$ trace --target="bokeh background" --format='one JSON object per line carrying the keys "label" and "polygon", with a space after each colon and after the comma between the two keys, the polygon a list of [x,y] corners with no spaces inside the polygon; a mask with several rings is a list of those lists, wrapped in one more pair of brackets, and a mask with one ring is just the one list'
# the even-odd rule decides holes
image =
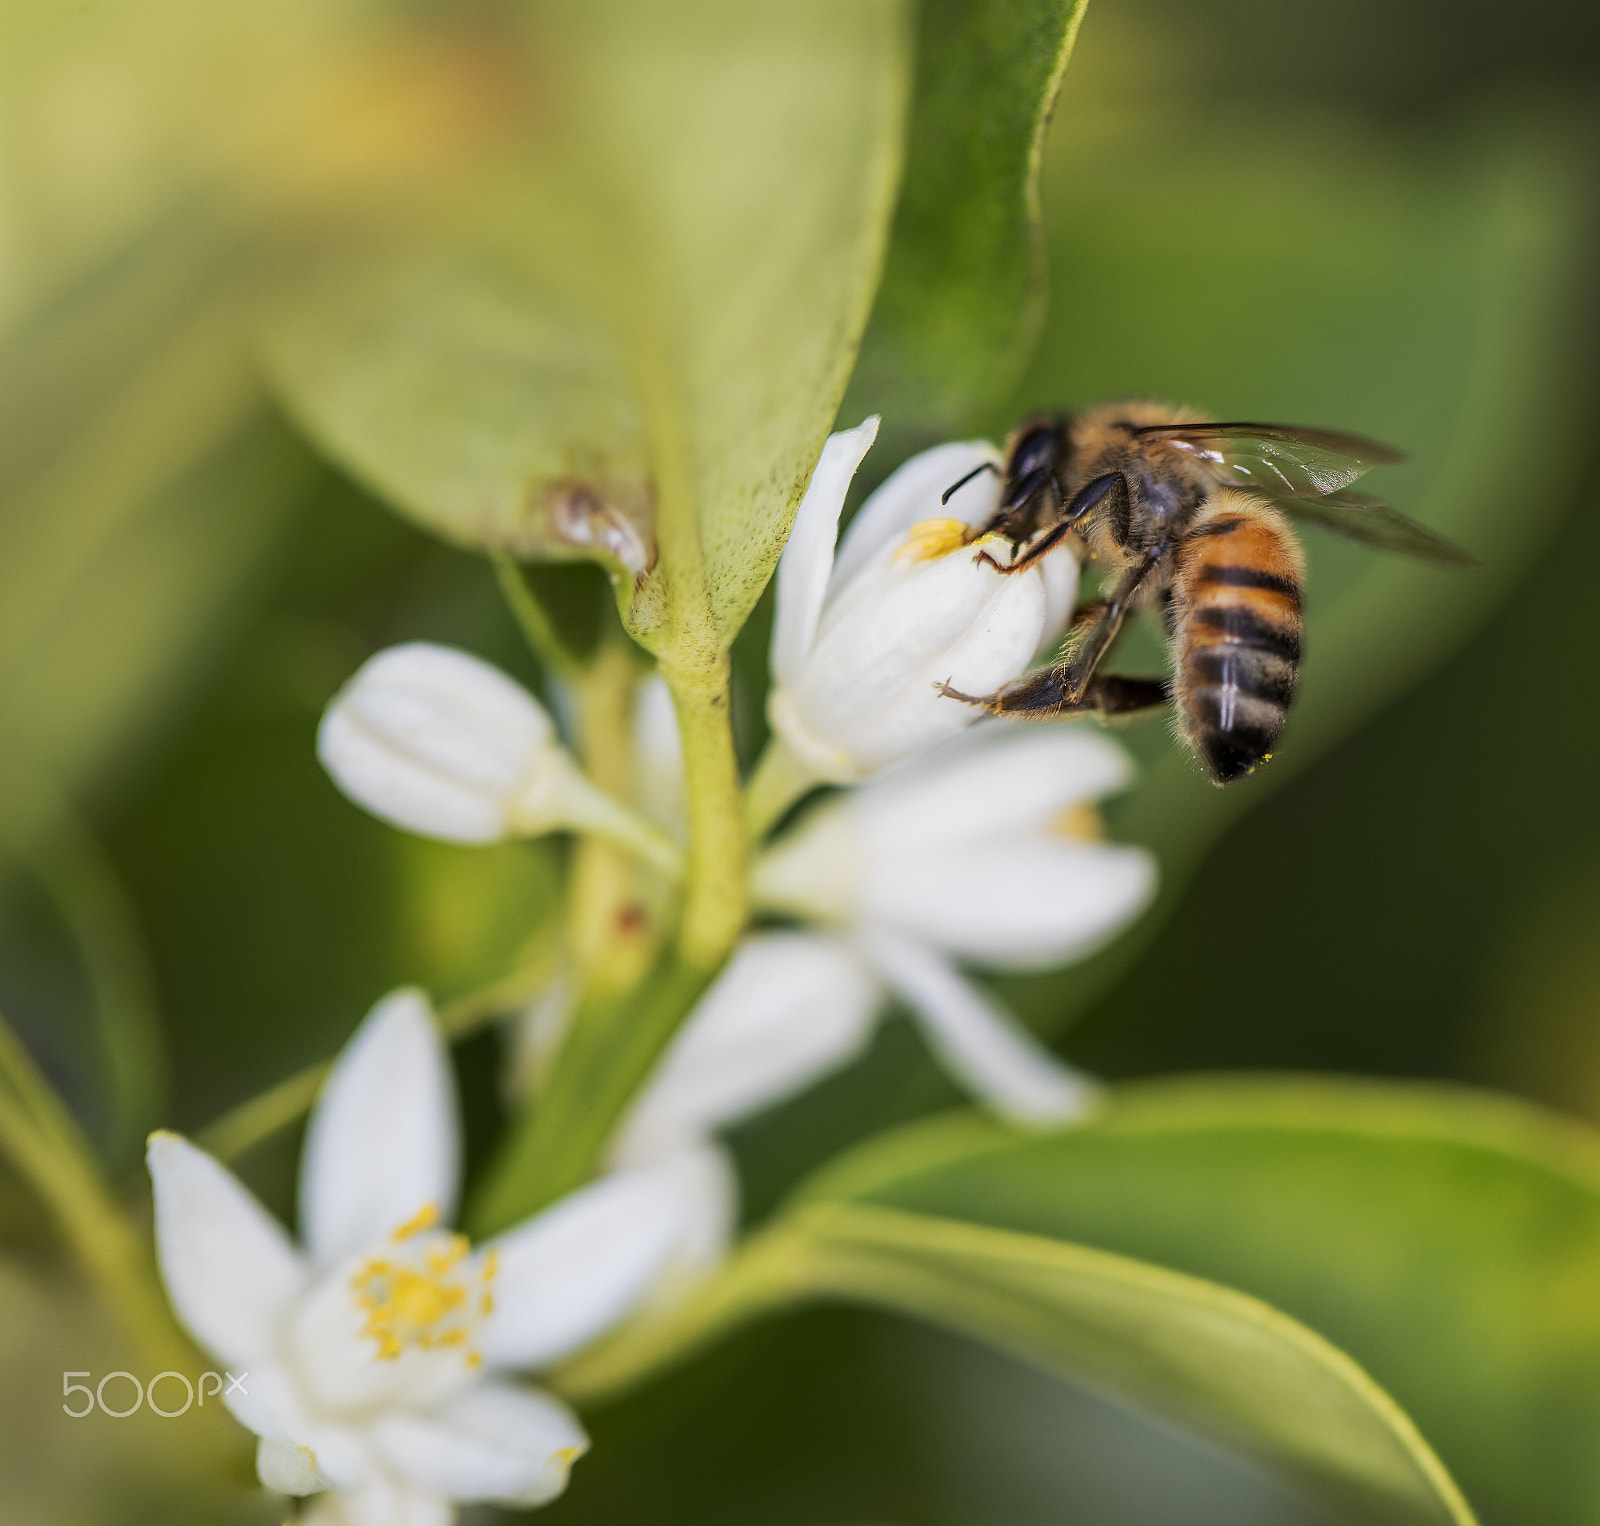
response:
{"label": "bokeh background", "polygon": [[[1163,902],[1137,932],[1074,970],[1000,984],[1008,1001],[1077,1062],[1112,1077],[1267,1067],[1430,1078],[1502,1088],[1600,1122],[1600,502],[1597,498],[1595,232],[1600,20],[1564,0],[1488,4],[1092,0],[1053,125],[1044,180],[1052,303],[1036,354],[986,425],[999,433],[1024,409],[1138,394],[1376,434],[1412,453],[1376,486],[1483,558],[1468,575],[1412,568],[1322,538],[1312,542],[1305,700],[1269,769],[1224,796],[1206,787],[1156,722],[1125,733],[1145,772],[1109,822],[1162,856]],[[129,1180],[153,1121],[191,1130],[336,1046],[379,992],[411,980],[447,997],[488,980],[559,895],[560,845],[460,851],[401,837],[345,803],[314,764],[312,732],[329,694],[378,645],[417,636],[465,644],[540,686],[483,562],[426,538],[321,459],[207,333],[259,246],[259,206],[305,188],[204,189],[261,154],[259,124],[194,136],[239,80],[205,74],[224,23],[200,25],[189,57],[148,37],[194,22],[193,7],[109,7],[93,49],[57,6],[7,6],[0,92],[0,1005]],[[886,1317],[839,1310],[808,1313],[755,1330],[591,1419],[598,1446],[548,1520],[786,1526],[1331,1523],[1345,1517],[1262,1471],[959,1340]],[[58,1415],[60,1369],[114,1367],[115,1341],[55,1260],[48,1224],[0,1172],[0,1516],[20,1522],[217,1519],[187,1488],[173,1437],[144,1422],[71,1424]],[[891,1024],[862,1065],[738,1135],[752,1218],[843,1142],[952,1100],[903,1025]],[[498,1039],[485,1032],[459,1048],[477,1161],[494,1143]],[[752,758],[762,739],[763,607],[736,649],[741,744]],[[233,66],[258,83],[317,45],[315,9],[286,3],[275,46]],[[580,626],[605,615],[597,575],[540,571],[541,589]],[[296,1139],[284,1136],[242,1162],[250,1182],[286,1212]],[[381,112],[348,134],[361,152],[385,152]],[[1158,659],[1153,639],[1133,638],[1129,667]],[[145,52],[178,59],[165,79],[142,67]]]}

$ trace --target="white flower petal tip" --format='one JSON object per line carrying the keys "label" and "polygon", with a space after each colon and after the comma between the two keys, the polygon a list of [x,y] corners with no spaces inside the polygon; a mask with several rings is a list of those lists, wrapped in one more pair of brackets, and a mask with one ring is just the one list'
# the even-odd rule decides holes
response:
{"label": "white flower petal tip", "polygon": [[616,1173],[575,1193],[483,1247],[497,1268],[495,1305],[481,1331],[480,1347],[487,1362],[507,1368],[539,1367],[576,1351],[611,1327],[639,1304],[683,1241],[689,1205],[670,1173],[635,1170]]}
{"label": "white flower petal tip", "polygon": [[180,1136],[164,1131],[150,1135],[147,1156],[155,1207],[155,1230],[160,1273],[177,1316],[202,1347],[223,1361],[246,1366],[271,1347],[281,1315],[307,1283],[309,1275],[283,1229],[224,1167]]}
{"label": "white flower petal tip", "polygon": [[317,1263],[325,1267],[387,1235],[424,1212],[448,1223],[453,1214],[457,1190],[459,1137],[454,1090],[445,1050],[426,997],[416,989],[402,989],[384,998],[371,1011],[341,1053],[312,1114],[302,1159],[300,1197],[303,1236]]}
{"label": "white flower petal tip", "polygon": [[1095,1108],[1102,1094],[1100,1084],[1061,1062],[1010,1016],[939,956],[911,940],[879,932],[863,938],[864,949],[872,963],[907,1004],[945,1068],[1000,1115],[1014,1124],[1039,1129],[1058,1127],[1081,1120]]}
{"label": "white flower petal tip", "polygon": [[398,1417],[378,1423],[372,1434],[377,1451],[387,1465],[416,1488],[458,1502],[486,1501],[527,1505],[544,1504],[564,1491],[572,1464],[588,1450],[589,1441],[580,1424],[567,1408],[543,1392],[487,1381],[453,1399],[429,1415]]}
{"label": "white flower petal tip", "polygon": [[945,681],[966,692],[989,693],[1020,675],[1041,644],[1048,614],[1045,579],[1037,567],[1004,577],[964,544],[970,527],[992,506],[997,489],[990,473],[981,472],[942,506],[940,497],[959,477],[995,459],[989,447],[946,446],[910,461],[868,500],[841,546],[824,591],[820,593],[823,531],[809,521],[788,576],[781,563],[768,720],[785,746],[818,780],[853,783],[912,758],[972,725],[982,712],[944,699],[936,687]]}
{"label": "white flower petal tip", "polygon": [[558,788],[571,763],[555,741],[553,724],[533,696],[497,668],[465,652],[420,641],[387,649],[364,664],[329,705],[318,731],[318,756],[338,787],[359,805],[390,823],[426,836],[464,843],[492,842],[517,831],[549,829],[525,820],[537,812],[540,789]]}
{"label": "white flower petal tip", "polygon": [[838,522],[854,474],[876,438],[880,420],[873,415],[855,428],[832,434],[826,442],[796,516],[777,570],[777,603],[771,645],[771,668],[779,683],[795,678],[815,635],[833,566]]}
{"label": "white flower petal tip", "polygon": [[256,1461],[258,1477],[265,1487],[290,1496],[304,1496],[330,1488],[330,1482],[320,1471],[315,1453],[310,1447],[297,1445],[287,1441],[263,1437],[258,1443]]}

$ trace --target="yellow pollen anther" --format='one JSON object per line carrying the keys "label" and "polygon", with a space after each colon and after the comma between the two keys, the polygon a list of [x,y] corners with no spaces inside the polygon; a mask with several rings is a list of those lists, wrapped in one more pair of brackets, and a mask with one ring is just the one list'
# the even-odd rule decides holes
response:
{"label": "yellow pollen anther", "polygon": [[485,1294],[474,1300],[472,1279],[461,1275],[470,1246],[463,1236],[449,1236],[437,1244],[417,1247],[410,1257],[368,1259],[350,1281],[356,1307],[365,1314],[361,1334],[376,1341],[378,1360],[397,1361],[407,1348],[427,1350],[462,1348],[470,1341],[475,1320],[485,1311],[475,1306]]}
{"label": "yellow pollen anther", "polygon": [[905,543],[895,552],[893,560],[897,563],[927,561],[942,558],[968,544],[969,528],[963,521],[952,518],[934,518],[919,522],[910,529]]}
{"label": "yellow pollen anther", "polygon": [[424,1205],[415,1215],[394,1231],[393,1240],[398,1243],[435,1227],[440,1222],[440,1212],[437,1205],[430,1203]]}
{"label": "yellow pollen anther", "polygon": [[1071,839],[1084,842],[1099,842],[1104,840],[1105,835],[1103,819],[1095,805],[1089,802],[1081,802],[1062,811],[1052,824],[1054,832]]}

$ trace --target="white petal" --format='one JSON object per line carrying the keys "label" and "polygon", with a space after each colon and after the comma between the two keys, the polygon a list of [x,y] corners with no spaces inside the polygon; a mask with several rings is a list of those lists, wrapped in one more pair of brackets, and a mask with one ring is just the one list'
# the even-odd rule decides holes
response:
{"label": "white petal", "polygon": [[161,1274],[178,1319],[202,1346],[228,1365],[246,1367],[270,1348],[280,1318],[309,1277],[286,1232],[225,1168],[176,1134],[161,1132],[150,1136],[147,1157],[154,1195],[156,1241]]}
{"label": "white petal", "polygon": [[848,1063],[864,1048],[880,1001],[878,985],[849,950],[835,939],[807,933],[771,933],[746,939],[680,1031],[624,1123],[624,1157],[638,1162],[762,1109],[810,1085],[816,1078]]}
{"label": "white petal", "polygon": [[456,1513],[451,1501],[435,1493],[419,1490],[380,1474],[375,1474],[366,1484],[354,1491],[331,1492],[318,1498],[310,1509],[299,1517],[296,1526],[452,1526]]}
{"label": "white petal", "polygon": [[1050,652],[1059,642],[1071,620],[1075,607],[1080,570],[1077,558],[1070,544],[1063,542],[1041,559],[1038,564],[1046,588],[1046,615],[1037,656]]}
{"label": "white petal", "polygon": [[410,830],[452,841],[481,842],[497,839],[509,829],[504,806],[521,792],[545,754],[560,757],[549,718],[529,693],[501,671],[464,652],[423,642],[383,650],[362,667],[329,706],[318,733],[318,755],[341,790],[374,814]]}
{"label": "white petal", "polygon": [[329,1481],[319,1470],[315,1454],[310,1448],[287,1441],[264,1437],[258,1442],[256,1458],[257,1473],[262,1484],[268,1488],[292,1496],[304,1496],[329,1488]]}
{"label": "white petal", "polygon": [[931,1047],[953,1077],[1004,1116],[1017,1123],[1039,1125],[1059,1123],[1082,1116],[1099,1095],[1096,1083],[1056,1059],[1011,1017],[957,973],[945,960],[911,940],[877,932],[863,936],[863,946],[877,969],[904,1000],[919,1023]]}
{"label": "white petal", "polygon": [[681,741],[674,704],[665,682],[657,674],[639,687],[635,701],[635,745],[637,757],[637,796],[645,813],[680,840],[685,831],[685,790]]}
{"label": "white petal", "polygon": [[1072,807],[1125,788],[1132,777],[1133,767],[1123,750],[1099,732],[1075,727],[1025,727],[987,721],[911,765],[852,794],[849,803],[871,854],[892,856],[945,845],[978,844],[1045,832]]}
{"label": "white petal", "polygon": [[569,973],[563,972],[555,977],[549,986],[509,1019],[506,1030],[509,1054],[502,1076],[508,1098],[525,1099],[534,1093],[543,1083],[566,1035],[576,1004],[576,987]]}
{"label": "white petal", "polygon": [[968,693],[986,693],[1020,676],[1037,647],[1044,620],[1044,585],[1037,568],[1010,578],[977,564],[970,550],[958,550],[930,561],[894,561],[895,546],[884,547],[828,604],[811,651],[795,684],[781,691],[789,706],[769,705],[769,717],[798,754],[811,763],[834,750],[852,759],[852,772],[830,774],[838,782],[865,776],[916,755],[972,725],[982,714],[976,708],[942,697],[935,687],[945,680]]}
{"label": "white petal", "polygon": [[851,807],[857,791],[811,808],[798,826],[781,837],[758,858],[752,869],[752,896],[761,909],[827,922],[847,922],[856,912],[866,865],[866,852],[861,831]]}
{"label": "white petal", "polygon": [[375,1006],[342,1052],[312,1114],[301,1165],[300,1199],[303,1235],[314,1261],[323,1268],[389,1234],[431,1205],[445,1223],[453,1216],[458,1178],[458,1133],[454,1090],[444,1049],[424,995],[407,988],[391,994]]}
{"label": "white petal", "polygon": [[318,731],[317,757],[345,795],[390,825],[442,840],[469,844],[492,843],[508,834],[504,803],[498,797],[421,768],[371,733],[348,709],[337,706],[326,711]]}
{"label": "white petal", "polygon": [[531,1220],[484,1246],[484,1255],[495,1254],[494,1309],[481,1330],[480,1347],[487,1361],[505,1367],[534,1367],[556,1360],[590,1341],[630,1312],[667,1264],[683,1232],[685,1207],[676,1184],[668,1177],[645,1171],[622,1172],[574,1193]]}
{"label": "white petal", "polygon": [[859,911],[864,922],[890,926],[957,956],[1008,969],[1048,968],[1085,953],[1123,927],[1149,903],[1157,883],[1154,859],[1140,849],[1073,842],[1059,837],[1038,836],[917,854],[873,855],[861,888]]}
{"label": "white petal", "polygon": [[[359,1435],[348,1426],[330,1422],[311,1412],[301,1399],[286,1368],[276,1360],[257,1360],[248,1367],[224,1374],[223,1402],[236,1419],[259,1437],[277,1444],[268,1455],[268,1466],[281,1469],[313,1466],[321,1481],[311,1488],[354,1488],[364,1483],[372,1471]],[[287,1493],[299,1492],[269,1480],[263,1472],[263,1481]],[[305,1454],[299,1462],[289,1453]],[[258,1470],[262,1454],[258,1451]]]}
{"label": "white petal", "polygon": [[947,505],[939,502],[944,491],[984,463],[1000,465],[1001,455],[986,441],[943,444],[912,457],[879,486],[855,515],[840,542],[834,561],[830,592],[843,587],[884,546],[901,538],[915,523],[932,518],[954,518],[974,527],[989,519],[1000,501],[1000,480],[993,472],[981,472],[953,495]]}
{"label": "white petal", "polygon": [[829,582],[838,522],[854,473],[876,437],[879,421],[874,415],[855,428],[833,434],[827,440],[799,508],[776,573],[776,603],[770,653],[771,669],[775,683],[792,682],[811,646]]}
{"label": "white petal", "polygon": [[663,1157],[653,1151],[647,1161],[638,1162],[625,1158],[625,1148],[613,1157],[615,1166],[646,1165],[653,1173],[670,1181],[681,1201],[681,1224],[669,1261],[646,1299],[647,1306],[669,1305],[725,1259],[737,1224],[739,1203],[737,1176],[727,1151],[714,1143],[696,1142]]}
{"label": "white petal", "polygon": [[571,1463],[588,1448],[588,1439],[573,1413],[545,1393],[483,1381],[427,1416],[402,1415],[380,1420],[371,1429],[373,1445],[389,1466],[420,1490],[456,1501],[490,1501],[528,1505],[542,1504],[563,1492]]}

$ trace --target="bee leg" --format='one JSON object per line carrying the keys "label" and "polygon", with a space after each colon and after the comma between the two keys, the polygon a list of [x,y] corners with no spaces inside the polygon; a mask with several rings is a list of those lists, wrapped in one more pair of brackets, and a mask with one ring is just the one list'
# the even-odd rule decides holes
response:
{"label": "bee leg", "polygon": [[1095,674],[1079,704],[1080,709],[1090,711],[1104,719],[1122,718],[1167,706],[1171,697],[1168,682],[1163,678],[1138,677],[1110,674]]}
{"label": "bee leg", "polygon": [[1145,579],[1158,564],[1160,556],[1151,556],[1128,570],[1119,581],[1109,598],[1105,600],[1093,625],[1069,659],[1057,667],[1065,703],[1075,705],[1084,696],[1096,669],[1119,632]]}
{"label": "bee leg", "polygon": [[979,563],[986,562],[1000,572],[1010,574],[1026,570],[1050,552],[1065,536],[1082,527],[1084,520],[1112,494],[1117,493],[1126,501],[1128,491],[1126,480],[1120,472],[1111,472],[1093,480],[1077,492],[1069,503],[1062,504],[1059,486],[1052,476],[1048,481],[1056,497],[1056,508],[1061,517],[1051,530],[1029,547],[1025,553],[1008,564],[1001,564],[987,552],[981,552],[976,559]]}
{"label": "bee leg", "polygon": [[1065,667],[1058,666],[1033,672],[1004,689],[985,696],[970,696],[941,683],[938,687],[943,696],[980,706],[990,713],[1020,720],[1049,720],[1067,716],[1092,714],[1104,719],[1122,718],[1167,705],[1170,697],[1167,682],[1160,678],[1095,674],[1079,699],[1069,699],[1064,686]]}

